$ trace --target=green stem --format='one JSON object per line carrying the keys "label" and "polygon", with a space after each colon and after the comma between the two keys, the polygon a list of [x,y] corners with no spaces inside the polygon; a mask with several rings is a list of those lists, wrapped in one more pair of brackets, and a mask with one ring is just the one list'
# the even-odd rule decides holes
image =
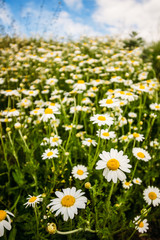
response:
{"label": "green stem", "polygon": [[137,167],[138,163],[139,160],[137,159],[134,169],[132,174],[131,181],[132,181]]}
{"label": "green stem", "polygon": [[96,161],[99,154],[99,150],[100,144],[101,140],[100,142],[101,138],[100,135],[101,137],[101,127],[100,130],[98,141],[98,144],[96,150],[95,156],[93,160],[93,162],[91,166],[91,170],[90,168],[91,171],[94,166]]}
{"label": "green stem", "polygon": [[133,237],[137,230],[136,228],[127,240],[129,240]]}
{"label": "green stem", "polygon": [[78,228],[80,229],[70,230],[72,231],[62,232],[57,230],[56,233],[60,234],[61,235],[67,235],[82,231],[84,231],[82,230],[86,231],[93,233],[96,233],[97,231],[96,230],[92,230],[87,228],[85,230],[82,228]]}
{"label": "green stem", "polygon": [[39,223],[38,216],[37,209],[36,205],[34,209],[35,213],[36,225],[36,236],[37,240],[39,240]]}
{"label": "green stem", "polygon": [[106,205],[107,211],[109,210],[110,202],[113,191],[114,186],[114,182],[112,182],[111,188],[109,194]]}
{"label": "green stem", "polygon": [[18,130],[21,137],[23,141],[28,152],[30,151],[26,142],[24,138],[20,129]]}
{"label": "green stem", "polygon": [[15,151],[14,145],[12,140],[11,137],[10,133],[8,131],[8,136],[11,144],[12,146],[13,154],[16,160],[18,166],[20,169],[20,166],[17,155]]}

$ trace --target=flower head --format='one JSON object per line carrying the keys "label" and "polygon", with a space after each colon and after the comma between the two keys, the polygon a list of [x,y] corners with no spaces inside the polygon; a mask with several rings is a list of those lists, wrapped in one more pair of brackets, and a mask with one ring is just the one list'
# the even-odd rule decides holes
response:
{"label": "flower head", "polygon": [[135,157],[140,160],[142,160],[146,162],[150,160],[151,158],[151,157],[147,151],[141,148],[133,148],[132,152]]}
{"label": "flower head", "polygon": [[104,125],[108,124],[106,125],[111,126],[113,123],[113,118],[111,117],[107,114],[97,114],[93,116],[89,119],[94,122],[93,123],[93,124],[97,123],[99,127],[100,126]]}
{"label": "flower head", "polygon": [[148,188],[144,190],[143,195],[144,199],[148,204],[149,205],[153,204],[153,206],[158,206],[160,203],[160,191],[157,187],[149,186]]}
{"label": "flower head", "polygon": [[148,228],[149,225],[147,221],[147,219],[143,219],[142,221],[140,216],[139,216],[135,217],[135,218],[133,222],[135,223],[135,227],[138,231],[138,232],[142,233],[147,232],[147,231],[149,227]]}
{"label": "flower head", "polygon": [[48,159],[57,158],[58,156],[58,150],[56,149],[52,150],[54,149],[49,149],[45,150],[46,151],[42,154],[42,158],[43,160]]}
{"label": "flower head", "polygon": [[130,172],[131,165],[129,164],[129,160],[127,155],[123,155],[123,151],[118,152],[116,149],[111,149],[110,152],[103,151],[99,156],[102,159],[97,162],[96,170],[97,169],[104,169],[103,171],[103,175],[107,180],[109,182],[112,180],[115,184],[119,178],[120,181],[122,181],[126,179],[126,174],[125,176],[124,172]]}
{"label": "flower head", "polygon": [[11,220],[9,215],[13,216],[14,218],[14,215],[10,212],[6,210],[0,210],[0,236],[1,238],[4,234],[4,228],[8,229],[6,230],[11,230]]}
{"label": "flower head", "polygon": [[52,212],[56,211],[56,214],[54,215],[58,216],[61,213],[63,216],[64,221],[66,221],[69,219],[67,218],[73,219],[75,214],[77,215],[78,213],[77,209],[80,208],[80,209],[84,209],[87,201],[87,198],[83,196],[84,194],[85,193],[81,191],[83,190],[77,190],[77,192],[75,187],[71,187],[73,188],[69,188],[63,189],[63,192],[57,191],[55,193],[58,198],[53,199],[49,205],[48,206]]}
{"label": "flower head", "polygon": [[35,208],[36,204],[37,204],[43,201],[43,198],[40,197],[43,195],[39,194],[41,195],[35,196],[28,195],[30,196],[26,199],[29,200],[23,205],[26,205],[26,207],[31,206],[34,208]]}
{"label": "flower head", "polygon": [[78,166],[74,166],[72,170],[72,173],[75,179],[76,178],[82,180],[86,178],[87,178],[88,172],[87,173],[87,168],[85,166],[81,165],[76,165]]}

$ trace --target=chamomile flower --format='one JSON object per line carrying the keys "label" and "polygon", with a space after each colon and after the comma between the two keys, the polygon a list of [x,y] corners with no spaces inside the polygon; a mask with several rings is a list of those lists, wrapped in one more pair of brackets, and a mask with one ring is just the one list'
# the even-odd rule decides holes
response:
{"label": "chamomile flower", "polygon": [[106,98],[108,99],[103,99],[99,101],[100,106],[103,107],[114,108],[120,105],[119,102],[119,100],[118,99],[110,98]]}
{"label": "chamomile flower", "polygon": [[134,184],[140,185],[142,182],[143,181],[139,178],[134,178],[133,181]]}
{"label": "chamomile flower", "polygon": [[51,212],[52,212],[56,211],[55,216],[57,216],[61,213],[62,216],[63,214],[63,220],[66,221],[70,218],[71,219],[73,219],[75,214],[77,215],[78,213],[78,208],[81,209],[85,209],[85,205],[87,202],[87,198],[83,196],[84,194],[85,193],[81,191],[83,190],[76,190],[75,186],[71,188],[69,188],[63,189],[63,192],[57,191],[55,193],[58,198],[51,200],[51,203],[47,206],[52,208],[50,208]]}
{"label": "chamomile flower", "polygon": [[42,195],[41,194],[37,196],[33,196],[29,195],[28,199],[27,197],[27,201],[24,205],[27,207],[30,206],[34,208],[35,208],[36,204],[37,204],[43,201],[43,198],[41,198]]}
{"label": "chamomile flower", "polygon": [[116,137],[116,135],[114,131],[108,131],[108,129],[102,129],[97,131],[97,136],[98,136],[103,139],[107,139],[108,140]]}
{"label": "chamomile flower", "polygon": [[49,119],[53,120],[51,119],[55,120],[56,118],[55,119],[55,114],[59,114],[59,111],[55,111],[51,108],[46,108],[43,113],[41,119],[43,122],[47,122]]}
{"label": "chamomile flower", "polygon": [[49,141],[51,146],[53,147],[56,146],[60,145],[62,142],[62,141],[58,135],[54,135],[54,137],[50,137]]}
{"label": "chamomile flower", "polygon": [[72,170],[73,177],[80,180],[86,179],[88,174],[87,169],[85,166],[81,165],[76,165],[78,166],[74,166]]}
{"label": "chamomile flower", "polygon": [[122,150],[119,152],[115,149],[112,148],[109,152],[104,151],[98,156],[102,159],[98,161],[96,167],[97,170],[104,169],[103,171],[103,175],[107,180],[109,183],[111,180],[115,183],[117,183],[118,179],[121,181],[125,180],[126,178],[126,174],[125,176],[124,172],[130,172],[131,165],[129,164],[129,160],[127,155],[123,155],[123,151]]}
{"label": "chamomile flower", "polygon": [[97,145],[97,142],[96,141],[91,139],[92,138],[85,138],[82,142],[83,145],[90,146],[92,145],[95,146]]}
{"label": "chamomile flower", "polygon": [[132,149],[133,156],[134,155],[137,159],[142,160],[146,162],[150,160],[151,158],[151,157],[147,151],[141,148],[136,148],[138,147]]}
{"label": "chamomile flower", "polygon": [[153,103],[149,105],[150,109],[153,110],[160,111],[160,104],[156,103]]}
{"label": "chamomile flower", "polygon": [[11,230],[11,220],[9,215],[10,215],[14,217],[14,215],[10,212],[6,210],[0,210],[0,236],[1,238],[4,234],[4,229]]}
{"label": "chamomile flower", "polygon": [[129,138],[137,140],[139,142],[143,141],[144,140],[144,136],[145,135],[141,134],[134,132],[135,133],[131,134],[128,136]]}
{"label": "chamomile flower", "polygon": [[123,188],[128,189],[133,185],[130,181],[128,181],[124,180],[122,183]]}
{"label": "chamomile flower", "polygon": [[150,228],[148,227],[149,225],[147,221],[147,219],[143,219],[142,221],[140,216],[136,216],[138,217],[135,217],[134,221],[132,222],[135,223],[135,227],[138,231],[138,232],[142,233],[147,232],[147,230]]}
{"label": "chamomile flower", "polygon": [[97,122],[98,126],[106,125],[107,123],[107,125],[110,126],[113,124],[113,118],[111,117],[107,114],[97,114],[93,116],[90,118],[90,121],[93,121],[93,124],[96,124]]}
{"label": "chamomile flower", "polygon": [[149,204],[147,205],[151,205],[151,203],[154,207],[159,205],[160,203],[160,191],[157,187],[149,186],[148,187],[148,188],[144,190],[143,195],[144,200]]}
{"label": "chamomile flower", "polygon": [[52,150],[54,149],[49,149],[45,150],[46,151],[42,154],[42,158],[43,160],[48,159],[57,158],[58,156],[58,150],[56,149]]}

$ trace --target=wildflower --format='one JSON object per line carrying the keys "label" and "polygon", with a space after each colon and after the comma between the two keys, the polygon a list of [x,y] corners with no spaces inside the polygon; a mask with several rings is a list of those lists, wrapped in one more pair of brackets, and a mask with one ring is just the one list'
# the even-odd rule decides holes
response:
{"label": "wildflower", "polygon": [[128,189],[133,185],[129,180],[129,182],[124,180],[122,183],[123,187],[123,188]]}
{"label": "wildflower", "polygon": [[90,121],[93,121],[93,124],[97,123],[99,127],[100,126],[104,125],[108,124],[106,125],[111,126],[113,123],[113,118],[111,117],[107,114],[97,114],[93,116],[90,118]]}
{"label": "wildflower", "polygon": [[103,175],[107,180],[109,183],[112,179],[114,183],[117,183],[118,178],[121,182],[122,181],[126,179],[126,174],[125,176],[124,172],[130,172],[131,165],[127,163],[129,162],[129,160],[127,155],[123,155],[123,151],[122,150],[119,152],[115,149],[111,148],[110,152],[103,151],[99,156],[102,160],[98,160],[96,168],[97,170],[101,169],[105,169],[103,171]]}
{"label": "wildflower", "polygon": [[74,166],[72,170],[72,175],[73,173],[74,178],[81,180],[85,179],[86,177],[87,179],[88,171],[87,173],[87,168],[83,165],[76,165],[78,166]]}
{"label": "wildflower", "polygon": [[20,112],[19,114],[19,111],[14,108],[15,109],[10,109],[7,114],[7,117],[12,117],[19,116]]}
{"label": "wildflower", "polygon": [[154,103],[153,103],[149,105],[150,109],[153,110],[160,111],[160,104]]}
{"label": "wildflower", "polygon": [[139,178],[134,178],[133,181],[133,183],[140,185],[142,182],[143,181]]}
{"label": "wildflower", "polygon": [[120,105],[119,102],[119,100],[117,99],[112,98],[108,98],[106,99],[100,100],[99,102],[101,107],[115,108],[116,107]]}
{"label": "wildflower", "polygon": [[[10,231],[11,229],[11,220],[9,215],[13,216],[14,218],[14,215],[10,212],[6,210],[0,210],[0,236],[1,238],[4,234],[4,228],[5,228]],[[7,221],[6,219],[7,217]]]}
{"label": "wildflower", "polygon": [[73,88],[75,91],[80,90],[86,90],[86,82],[85,84],[84,80],[78,80],[77,83],[76,82],[73,86]]}
{"label": "wildflower", "polygon": [[56,149],[52,150],[54,149],[49,149],[45,150],[46,151],[42,154],[42,158],[43,160],[48,159],[57,158],[58,156],[58,150]]}
{"label": "wildflower", "polygon": [[37,204],[43,201],[43,198],[40,197],[43,195],[39,194],[41,195],[35,196],[28,195],[30,196],[26,199],[29,200],[23,205],[26,205],[26,207],[30,206],[34,208],[35,208],[36,204]]}
{"label": "wildflower", "polygon": [[148,205],[154,204],[153,205],[154,207],[159,205],[160,203],[160,191],[157,187],[149,186],[148,187],[148,188],[144,190],[143,195],[144,200],[148,203]]}
{"label": "wildflower", "polygon": [[59,111],[57,110],[55,111],[51,108],[46,108],[44,111],[42,116],[41,119],[43,122],[47,122],[50,118],[51,119],[55,120],[56,118],[55,119],[55,114],[59,114]]}
{"label": "wildflower", "polygon": [[96,141],[89,138],[85,138],[82,142],[83,145],[90,146],[92,145],[95,146],[97,145]]}
{"label": "wildflower", "polygon": [[129,112],[128,115],[128,116],[132,118],[136,118],[137,116],[137,114],[133,112]]}
{"label": "wildflower", "polygon": [[145,135],[141,134],[134,132],[135,133],[131,134],[128,136],[129,138],[137,140],[139,142],[144,140],[144,136]]}
{"label": "wildflower", "polygon": [[53,199],[49,205],[48,206],[52,212],[56,211],[55,217],[56,216],[57,216],[61,213],[62,216],[63,214],[63,220],[67,222],[68,218],[73,219],[75,214],[77,215],[78,213],[77,209],[80,208],[80,209],[84,209],[85,207],[85,203],[87,202],[87,198],[83,196],[84,194],[85,193],[80,190],[76,191],[76,188],[74,187],[70,188],[63,189],[63,192],[57,191],[55,193],[58,198]]}
{"label": "wildflower", "polygon": [[133,154],[137,159],[142,160],[146,162],[150,160],[151,158],[151,157],[147,151],[141,148],[133,148],[132,151]]}
{"label": "wildflower", "polygon": [[139,219],[142,217],[139,216],[135,217],[135,218],[133,222],[134,224],[135,222],[135,227],[138,231],[138,232],[142,233],[147,232],[147,231],[149,227],[148,228],[149,225],[147,221],[147,219],[142,219],[144,220]]}
{"label": "wildflower", "polygon": [[60,145],[62,142],[62,141],[58,135],[54,135],[54,137],[50,137],[49,141],[51,146],[53,147],[56,146]]}
{"label": "wildflower", "polygon": [[110,131],[110,132],[106,129],[101,129],[101,132],[99,129],[97,132],[97,136],[98,136],[103,139],[108,139],[108,140],[116,137],[116,135],[114,131]]}

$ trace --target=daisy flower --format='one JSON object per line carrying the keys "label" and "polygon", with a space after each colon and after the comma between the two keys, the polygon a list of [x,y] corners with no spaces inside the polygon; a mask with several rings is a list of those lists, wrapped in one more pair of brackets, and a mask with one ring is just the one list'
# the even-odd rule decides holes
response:
{"label": "daisy flower", "polygon": [[9,215],[10,215],[14,217],[14,215],[10,212],[6,210],[0,210],[0,236],[1,238],[4,234],[4,228],[8,229],[6,230],[11,230],[11,220]]}
{"label": "daisy flower", "polygon": [[108,124],[106,125],[111,126],[113,123],[113,118],[111,117],[107,114],[97,114],[93,116],[90,118],[90,121],[93,121],[93,124],[97,123],[99,127],[100,126],[104,125]]}
{"label": "daisy flower", "polygon": [[150,109],[153,110],[160,111],[160,104],[156,103],[153,103],[149,105]]}
{"label": "daisy flower", "polygon": [[159,205],[160,203],[160,191],[157,187],[149,186],[148,187],[148,188],[144,190],[143,195],[144,200],[148,203],[148,205],[154,204],[153,205],[154,207]]}
{"label": "daisy flower", "polygon": [[135,217],[135,218],[133,222],[134,224],[135,222],[135,227],[138,231],[138,232],[142,233],[147,232],[147,231],[149,227],[148,228],[149,225],[147,221],[147,219],[142,219],[144,220],[139,219],[142,217],[139,216]]}
{"label": "daisy flower", "polygon": [[114,108],[120,105],[119,102],[119,100],[118,99],[110,98],[106,98],[108,99],[103,99],[99,101],[100,106],[103,107]]}
{"label": "daisy flower", "polygon": [[136,140],[139,142],[144,140],[144,136],[145,135],[141,134],[134,132],[134,133],[129,135],[128,137]]}
{"label": "daisy flower", "polygon": [[78,90],[86,90],[86,82],[85,84],[84,80],[78,80],[77,83],[76,82],[73,86],[73,89],[77,91]]}
{"label": "daisy flower", "polygon": [[51,146],[53,147],[56,146],[60,145],[62,142],[62,141],[58,135],[54,135],[54,137],[50,137],[49,141]]}
{"label": "daisy flower", "polygon": [[98,136],[103,139],[108,139],[108,140],[116,137],[116,135],[114,131],[110,131],[110,132],[106,129],[101,129],[101,132],[99,129],[97,132],[97,136]]}
{"label": "daisy flower", "polygon": [[133,185],[129,180],[129,182],[124,180],[122,183],[123,188],[128,189]]}
{"label": "daisy flower", "polygon": [[140,185],[142,182],[143,181],[139,178],[134,178],[133,181],[134,184],[136,184]]}
{"label": "daisy flower", "polygon": [[95,146],[97,145],[96,141],[89,138],[85,138],[82,142],[83,145],[90,146],[92,145]]}
{"label": "daisy flower", "polygon": [[7,114],[7,117],[12,117],[19,116],[19,114],[20,114],[18,110],[14,108],[15,109],[10,109]]}
{"label": "daisy flower", "polygon": [[72,175],[73,173],[74,178],[81,180],[85,179],[86,177],[87,179],[88,171],[87,173],[87,168],[83,165],[76,165],[78,166],[74,166],[72,170]]}
{"label": "daisy flower", "polygon": [[43,201],[43,198],[40,197],[43,195],[39,194],[41,195],[35,196],[28,195],[30,196],[26,199],[29,200],[23,205],[26,205],[26,207],[30,206],[34,208],[35,208],[36,204],[37,204]]}
{"label": "daisy flower", "polygon": [[127,155],[123,155],[123,151],[122,150],[119,152],[115,149],[112,148],[109,152],[104,151],[98,156],[102,159],[97,162],[96,170],[103,169],[103,175],[107,180],[109,183],[111,180],[115,183],[117,183],[118,178],[121,182],[122,181],[126,179],[126,174],[125,176],[124,172],[130,172],[131,165],[129,164],[129,160]]}
{"label": "daisy flower", "polygon": [[43,160],[48,159],[57,158],[58,156],[58,150],[56,149],[52,150],[54,149],[49,149],[45,150],[46,151],[42,154],[42,158]]}
{"label": "daisy flower", "polygon": [[150,160],[151,158],[151,157],[147,151],[141,148],[133,148],[132,151],[133,154],[137,159],[142,160],[146,162]]}
{"label": "daisy flower", "polygon": [[84,209],[87,202],[87,198],[83,196],[84,194],[85,193],[80,190],[76,191],[76,188],[74,187],[70,188],[63,189],[63,192],[57,191],[55,193],[58,198],[53,199],[49,205],[48,206],[52,212],[56,211],[55,217],[56,216],[57,216],[61,213],[62,216],[63,214],[63,220],[67,222],[68,218],[73,219],[75,214],[77,215],[78,213],[77,209],[80,208],[80,209]]}

